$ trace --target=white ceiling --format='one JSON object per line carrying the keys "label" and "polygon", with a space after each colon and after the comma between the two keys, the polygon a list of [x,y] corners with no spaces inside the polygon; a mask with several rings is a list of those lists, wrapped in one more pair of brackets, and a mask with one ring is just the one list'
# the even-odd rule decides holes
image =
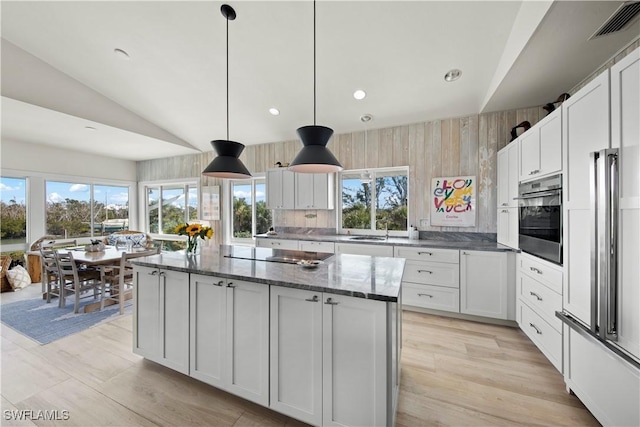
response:
{"label": "white ceiling", "polygon": [[[211,150],[209,140],[226,139],[225,72],[225,20],[219,12],[221,1],[81,1],[2,1],[2,138],[46,144],[136,161]],[[366,127],[377,128],[448,117],[538,105],[555,100],[640,34],[638,21],[627,30],[592,41],[586,39],[623,3],[619,1],[496,1],[318,1],[317,6],[317,123],[333,128],[337,134],[366,128],[358,118],[367,112],[375,117]],[[295,128],[313,123],[313,10],[311,1],[233,1],[238,18],[229,23],[230,73],[230,138],[247,145],[296,139]],[[447,84],[442,77],[451,68],[462,69],[462,79]],[[128,51],[130,60],[120,60],[114,53],[115,47]],[[357,102],[351,93],[360,87],[369,95]],[[280,117],[268,114],[269,107],[280,108]]]}

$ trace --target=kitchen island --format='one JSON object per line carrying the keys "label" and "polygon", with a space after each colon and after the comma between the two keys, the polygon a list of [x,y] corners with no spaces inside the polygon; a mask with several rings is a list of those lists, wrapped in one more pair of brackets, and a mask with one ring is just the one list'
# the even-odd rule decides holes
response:
{"label": "kitchen island", "polygon": [[[190,256],[180,253],[167,253],[134,260],[134,353],[224,390],[308,423],[316,425],[394,425],[400,375],[401,285],[405,263],[404,259],[355,255],[339,255],[232,246],[202,248],[200,255]],[[309,269],[295,263],[296,257],[303,255],[319,259],[328,256],[317,268]]]}

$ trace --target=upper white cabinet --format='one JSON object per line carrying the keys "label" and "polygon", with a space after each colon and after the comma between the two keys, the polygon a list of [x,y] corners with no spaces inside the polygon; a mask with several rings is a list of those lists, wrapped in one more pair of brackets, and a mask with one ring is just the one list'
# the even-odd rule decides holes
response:
{"label": "upper white cabinet", "polygon": [[515,264],[513,258],[513,253],[481,251],[461,251],[460,255],[460,312],[462,313],[500,319],[515,320]]}
{"label": "upper white cabinet", "polygon": [[497,180],[498,191],[497,204],[498,208],[511,207],[517,207],[518,188],[519,180],[519,158],[520,140],[517,139],[498,152],[497,162],[498,164],[498,182]]}
{"label": "upper white cabinet", "polygon": [[557,109],[519,137],[520,145],[520,181],[525,181],[535,179],[562,171],[562,109]]}
{"label": "upper white cabinet", "polygon": [[295,205],[294,195],[295,179],[295,174],[285,168],[274,169],[268,170],[266,175],[267,187],[266,203],[269,209],[294,209]]}
{"label": "upper white cabinet", "polygon": [[319,174],[295,173],[295,209],[334,209],[334,174]]}

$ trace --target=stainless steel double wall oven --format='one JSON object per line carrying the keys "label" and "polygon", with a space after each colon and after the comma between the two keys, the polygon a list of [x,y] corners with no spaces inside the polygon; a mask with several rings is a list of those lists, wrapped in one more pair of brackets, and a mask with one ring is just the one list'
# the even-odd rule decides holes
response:
{"label": "stainless steel double wall oven", "polygon": [[549,177],[537,180],[519,184],[519,245],[521,250],[552,262],[562,265],[562,175],[556,175]]}

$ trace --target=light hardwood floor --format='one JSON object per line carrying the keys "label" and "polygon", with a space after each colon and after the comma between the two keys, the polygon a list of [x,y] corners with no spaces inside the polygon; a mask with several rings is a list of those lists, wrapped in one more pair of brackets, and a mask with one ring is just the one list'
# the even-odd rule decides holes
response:
{"label": "light hardwood floor", "polygon": [[[134,355],[132,351],[132,315],[124,315],[110,322],[43,346],[2,325],[0,331],[1,356],[1,425],[126,426],[267,426],[302,425],[296,421],[238,398]],[[577,398],[567,393],[561,376],[520,330],[516,329],[404,311],[401,387],[397,426],[408,426],[599,425]],[[5,410],[30,410],[69,410],[69,420],[55,422],[6,420]],[[38,295],[39,285],[35,284],[20,293],[2,295],[2,303]]]}

